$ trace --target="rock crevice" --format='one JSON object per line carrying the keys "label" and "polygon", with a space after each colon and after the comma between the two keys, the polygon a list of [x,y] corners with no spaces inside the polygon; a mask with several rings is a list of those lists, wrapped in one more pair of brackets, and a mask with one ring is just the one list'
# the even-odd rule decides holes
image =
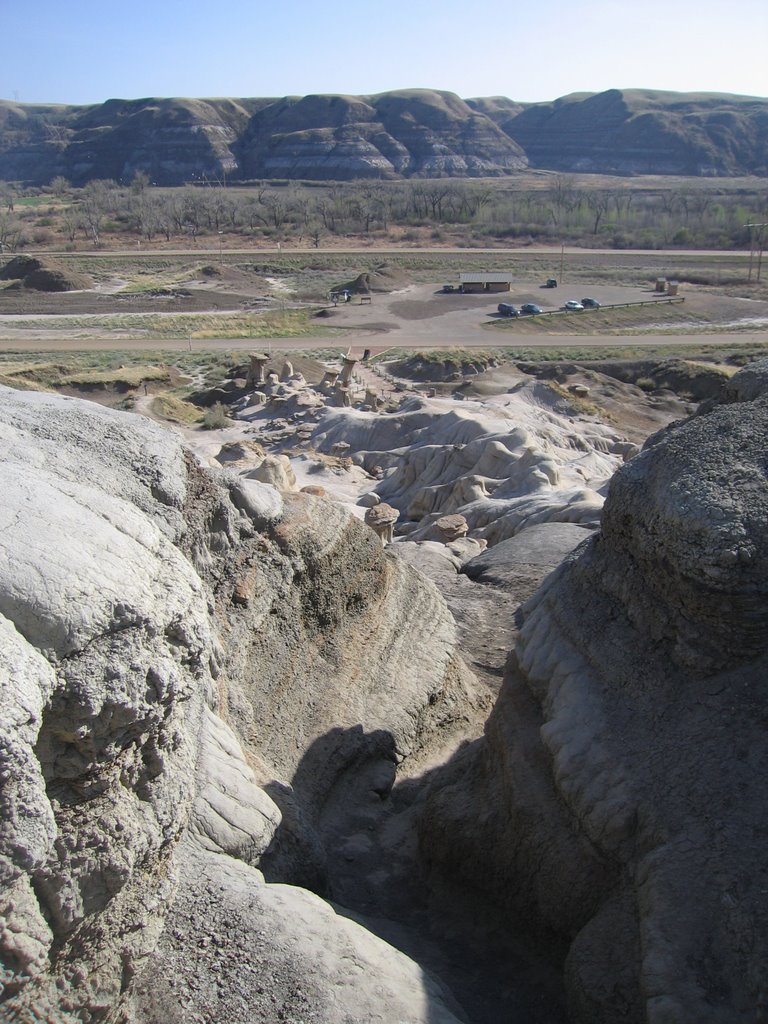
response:
{"label": "rock crevice", "polygon": [[[768,490],[766,445],[768,409],[765,387],[754,387],[750,371],[749,400],[716,408],[659,432],[611,481],[599,533],[567,558],[524,607],[524,621],[499,700],[489,720],[484,741],[469,759],[450,767],[435,787],[421,829],[421,844],[434,869],[456,878],[471,863],[492,893],[514,916],[532,916],[560,940],[572,1015],[577,1021],[726,1022],[763,1012],[768,906],[762,882],[762,776],[768,757],[765,741],[766,583]],[[482,846],[474,839],[482,826]]]}

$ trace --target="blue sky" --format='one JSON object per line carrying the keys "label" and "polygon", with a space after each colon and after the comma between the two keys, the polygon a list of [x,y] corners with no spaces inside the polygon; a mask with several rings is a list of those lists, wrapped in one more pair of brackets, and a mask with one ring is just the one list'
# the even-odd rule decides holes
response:
{"label": "blue sky", "polygon": [[181,96],[277,96],[323,92],[367,94],[398,88],[428,87],[453,91],[464,97],[500,95],[523,101],[549,100],[572,92],[637,87],[683,91],[716,91],[768,96],[768,67],[764,57],[768,31],[768,0],[733,0],[728,4],[706,0],[639,0],[631,5],[618,0],[473,2],[452,0],[387,0],[365,4],[325,4],[300,0],[266,3],[256,0],[133,0],[125,4],[99,0],[39,0],[28,6],[13,0],[0,0],[0,99],[28,102],[95,103],[114,97]]}

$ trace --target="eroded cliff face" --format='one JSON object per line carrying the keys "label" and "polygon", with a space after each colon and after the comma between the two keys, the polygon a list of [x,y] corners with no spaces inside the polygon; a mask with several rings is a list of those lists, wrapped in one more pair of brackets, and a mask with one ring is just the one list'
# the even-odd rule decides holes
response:
{"label": "eroded cliff face", "polygon": [[99,177],[129,182],[136,170],[143,170],[159,185],[177,185],[196,180],[287,178],[346,180],[368,178],[494,176],[527,166],[523,150],[490,119],[450,93],[430,90],[407,90],[370,97],[326,96],[232,99],[167,99],[112,100],[89,107],[44,107],[0,102],[0,178],[44,183],[61,173],[78,186]]}
{"label": "eroded cliff face", "polygon": [[577,93],[546,103],[528,104],[523,108],[498,99],[469,101],[473,107],[488,114],[509,136],[519,143],[534,166],[564,171],[612,174],[648,174],[706,176],[726,176],[747,173],[766,174],[765,146],[768,121],[765,99],[709,93],[682,93],[637,89],[612,89],[596,94]]}
{"label": "eroded cliff face", "polygon": [[546,522],[570,522],[593,528],[598,523],[607,481],[626,455],[637,449],[617,430],[601,422],[582,421],[575,430],[572,411],[547,384],[529,380],[515,388],[513,396],[500,396],[488,404],[408,398],[397,415],[383,416],[327,407],[319,416],[312,442],[325,451],[345,439],[356,461],[368,471],[385,470],[374,490],[381,500],[400,510],[399,532],[414,541],[436,538],[435,522],[444,514],[462,513],[474,537],[493,545],[535,524]]}
{"label": "eroded cliff face", "polygon": [[[325,863],[313,816],[344,771],[372,761],[388,767],[379,784],[391,787],[397,765],[422,756],[428,737],[448,729],[471,694],[471,679],[457,657],[452,621],[436,591],[407,566],[386,557],[375,535],[326,501],[298,496],[285,503],[272,487],[198,469],[171,434],[148,422],[78,401],[2,389],[0,620],[3,641],[0,773],[0,1014],[7,1021],[179,1020],[207,1005],[187,943],[213,944],[225,959],[260,941],[270,982],[256,969],[238,973],[238,1005],[219,1006],[214,976],[205,976],[222,1021],[248,1020],[294,1002],[328,1021],[343,1021],[360,1005],[371,1020],[391,1005],[403,1021],[455,1021],[449,997],[412,962],[363,930],[340,919],[315,895],[265,885],[258,865],[267,849],[321,890]],[[299,999],[295,986],[323,961]],[[362,965],[375,964],[370,983],[358,980]]]}
{"label": "eroded cliff face", "polygon": [[767,640],[768,480],[766,367],[736,375],[728,392],[734,401],[658,433],[612,480],[599,533],[567,560],[528,603],[518,645],[481,746],[455,762],[436,785],[422,827],[422,849],[436,871],[454,878],[463,871],[483,885],[521,928],[535,922],[539,935],[563,960],[572,1014],[577,1021],[720,1022],[762,1018],[765,1012],[768,905],[764,880],[764,803]]}
{"label": "eroded cliff face", "polygon": [[499,176],[533,166],[574,172],[722,176],[768,173],[766,161],[767,106],[765,98],[615,89],[597,94],[573,94],[548,103],[522,104],[500,97],[463,100],[448,91],[410,88],[370,96],[314,95],[301,97],[210,99],[169,98],[113,99],[88,107],[0,102],[0,178],[42,185],[62,174],[76,185],[109,177],[127,183],[139,169],[160,185],[180,185],[193,180],[241,180],[279,178],[330,180]]}
{"label": "eroded cliff face", "polygon": [[[310,494],[282,493],[248,476],[201,469],[171,434],[152,423],[71,399],[0,390],[0,643],[0,1017],[12,1021],[170,1023],[302,1019],[452,1024],[464,1017],[439,982],[322,899],[327,883],[346,894],[403,880],[406,897],[432,881],[434,902],[457,896],[453,917],[495,961],[517,947],[534,974],[540,953],[565,977],[571,1017],[582,1024],[724,1022],[765,1015],[766,889],[763,881],[765,741],[768,369],[758,364],[730,380],[722,404],[658,434],[612,478],[599,532],[585,541],[527,602],[514,654],[484,736],[441,763],[485,705],[457,652],[454,624],[436,590],[340,506]],[[528,490],[547,489],[552,458],[575,451],[590,474],[619,462],[616,437],[591,428],[588,450],[553,433],[556,421],[534,402],[549,448],[534,449],[524,428],[488,432],[454,416],[440,426],[421,408],[391,425],[360,420],[360,449],[380,459],[398,437],[404,448],[401,470],[387,478],[395,495],[426,510],[446,465],[498,484],[501,519],[528,503]],[[525,542],[537,529],[558,530],[556,561],[586,530],[535,516],[466,573],[500,579],[532,561]],[[365,845],[377,819],[396,868],[388,875]],[[343,428],[335,413],[323,423],[329,445]],[[416,879],[413,831],[418,824],[423,874]],[[431,448],[436,479],[420,453]]]}

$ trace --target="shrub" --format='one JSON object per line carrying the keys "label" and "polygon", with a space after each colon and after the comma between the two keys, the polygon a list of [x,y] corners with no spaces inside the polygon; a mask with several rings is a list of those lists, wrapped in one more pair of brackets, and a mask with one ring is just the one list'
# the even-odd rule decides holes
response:
{"label": "shrub", "polygon": [[231,424],[231,420],[228,415],[225,407],[221,402],[217,402],[206,411],[203,418],[202,423],[203,428],[209,430],[225,428]]}

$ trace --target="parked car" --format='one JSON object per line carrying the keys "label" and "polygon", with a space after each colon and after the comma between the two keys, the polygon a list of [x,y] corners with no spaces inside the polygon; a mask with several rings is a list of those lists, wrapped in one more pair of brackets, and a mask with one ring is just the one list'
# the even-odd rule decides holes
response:
{"label": "parked car", "polygon": [[540,314],[544,311],[537,305],[532,303],[525,303],[520,308],[520,315],[535,315]]}
{"label": "parked car", "polygon": [[562,308],[567,311],[582,311],[584,308],[583,304],[577,300],[567,300]]}
{"label": "parked car", "polygon": [[510,317],[517,317],[521,314],[516,306],[512,304],[503,302],[498,304],[498,313],[503,316]]}
{"label": "parked car", "polygon": [[453,293],[457,291],[458,287],[454,285],[448,284],[444,284],[441,289],[442,293]]}
{"label": "parked car", "polygon": [[557,279],[547,279],[547,280],[544,286],[546,288],[557,288]]}
{"label": "parked car", "polygon": [[581,300],[581,303],[584,308],[600,309],[600,303],[595,299],[590,297],[586,297]]}

